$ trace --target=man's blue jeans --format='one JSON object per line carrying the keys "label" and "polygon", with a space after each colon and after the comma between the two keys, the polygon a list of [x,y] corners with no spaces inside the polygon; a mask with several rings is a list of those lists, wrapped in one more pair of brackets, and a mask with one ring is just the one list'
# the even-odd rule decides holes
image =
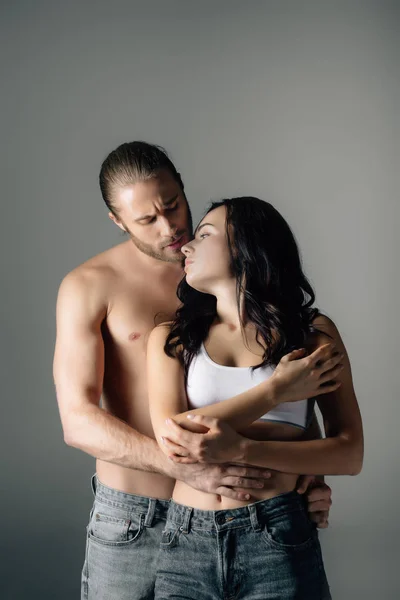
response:
{"label": "man's blue jeans", "polygon": [[104,486],[94,474],[92,478],[92,488],[95,495],[94,504],[90,514],[90,520],[87,529],[86,554],[82,572],[81,593],[81,600],[153,600],[161,534],[165,526],[169,501],[129,494]]}

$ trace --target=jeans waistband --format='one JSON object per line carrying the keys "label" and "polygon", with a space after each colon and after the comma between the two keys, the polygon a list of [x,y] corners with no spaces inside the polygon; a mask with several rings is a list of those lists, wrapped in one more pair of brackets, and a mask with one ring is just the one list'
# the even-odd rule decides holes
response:
{"label": "jeans waistband", "polygon": [[160,499],[128,493],[109,487],[99,481],[96,473],[91,477],[91,485],[95,500],[113,507],[123,509],[129,512],[139,512],[145,515],[144,526],[151,527],[154,519],[162,519],[166,520],[170,501],[168,500]]}
{"label": "jeans waistband", "polygon": [[255,502],[244,507],[214,511],[202,510],[176,503],[172,498],[170,501],[170,505],[168,513],[168,522],[172,522],[179,526],[184,533],[189,533],[190,527],[209,530],[220,531],[227,529],[250,526],[251,525],[255,531],[260,531],[265,523],[269,521],[273,516],[275,518],[281,515],[300,510],[306,511],[305,501],[303,496],[294,491],[292,492],[284,493],[272,498]]}

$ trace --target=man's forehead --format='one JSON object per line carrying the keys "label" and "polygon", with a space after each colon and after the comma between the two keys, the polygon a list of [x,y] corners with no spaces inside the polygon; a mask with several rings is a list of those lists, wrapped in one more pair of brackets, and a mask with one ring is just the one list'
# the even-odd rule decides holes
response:
{"label": "man's forehead", "polygon": [[164,180],[159,177],[155,177],[144,181],[139,181],[133,184],[123,187],[118,190],[118,199],[123,205],[132,209],[136,212],[141,212],[152,207],[162,206],[178,196],[180,192],[179,184],[174,180]]}

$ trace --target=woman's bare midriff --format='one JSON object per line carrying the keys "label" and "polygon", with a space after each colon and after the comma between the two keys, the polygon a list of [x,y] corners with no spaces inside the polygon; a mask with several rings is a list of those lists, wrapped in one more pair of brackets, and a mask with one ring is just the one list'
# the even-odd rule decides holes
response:
{"label": "woman's bare midriff", "polygon": [[[213,510],[232,509],[242,507],[254,502],[271,498],[280,494],[295,490],[299,475],[272,471],[272,478],[266,480],[263,488],[249,490],[251,497],[248,501],[243,501],[233,500],[223,496],[201,492],[193,488],[181,481],[176,481],[173,492],[172,497],[177,503],[203,510]],[[262,421],[258,421],[239,433],[250,439],[262,441],[274,440],[275,441],[281,441],[305,439],[308,433],[298,427],[285,424]]]}

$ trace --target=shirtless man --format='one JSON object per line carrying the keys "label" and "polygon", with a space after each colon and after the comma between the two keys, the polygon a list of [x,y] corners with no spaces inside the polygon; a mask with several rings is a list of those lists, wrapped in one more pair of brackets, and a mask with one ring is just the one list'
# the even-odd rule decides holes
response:
{"label": "shirtless man", "polygon": [[[57,305],[57,337],[54,361],[54,377],[65,442],[95,457],[97,473],[91,478],[95,498],[87,531],[86,555],[82,573],[82,599],[140,600],[153,597],[158,547],[174,482],[177,478],[197,489],[235,499],[244,499],[254,489],[267,485],[271,474],[263,469],[221,464],[178,464],[168,460],[159,449],[152,430],[147,398],[146,371],[146,341],[156,322],[170,320],[179,304],[176,294],[177,286],[183,275],[181,247],[191,239],[192,221],[180,175],[164,152],[157,147],[141,142],[133,142],[119,147],[104,160],[100,175],[100,187],[112,221],[129,235],[130,239],[85,262],[66,276],[60,287]],[[322,483],[308,492],[310,516],[322,527],[326,527],[330,503],[330,489]],[[308,481],[304,481],[301,491],[306,492]],[[307,364],[305,358],[293,362]]]}

